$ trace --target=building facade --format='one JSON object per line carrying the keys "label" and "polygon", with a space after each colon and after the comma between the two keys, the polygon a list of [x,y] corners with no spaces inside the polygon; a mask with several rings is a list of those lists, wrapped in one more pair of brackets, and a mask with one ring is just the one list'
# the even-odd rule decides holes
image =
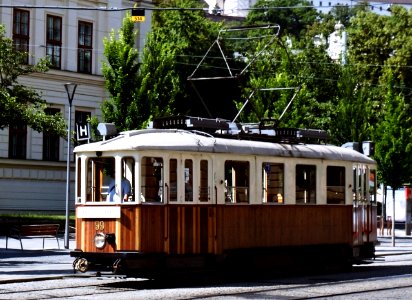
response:
{"label": "building facade", "polygon": [[[117,31],[121,26],[125,14],[136,2],[134,1],[110,0],[106,1],[98,0],[83,1],[67,0],[43,0],[39,1],[21,0],[0,1],[0,23],[4,24],[8,35],[17,49],[23,49],[29,52],[28,64],[36,64],[40,58],[48,57],[52,65],[48,72],[29,75],[19,78],[19,82],[39,91],[48,104],[47,112],[53,114],[60,111],[67,121],[69,117],[69,103],[64,84],[69,82],[78,84],[71,107],[71,131],[75,130],[75,124],[85,122],[89,116],[101,116],[100,105],[107,96],[101,70],[103,58],[103,38],[109,36],[112,30]],[[39,133],[26,126],[16,126],[0,130],[0,212],[45,211],[53,211],[60,212],[65,210],[66,190],[66,179],[67,143],[65,139],[50,135],[46,132]],[[151,16],[150,10],[146,10],[146,21],[135,24],[139,34],[136,44],[140,51],[143,47],[146,34],[150,30]],[[74,207],[74,163],[71,167],[71,179],[70,207]],[[136,3],[140,7],[152,7],[151,1]],[[71,150],[69,161],[73,161],[73,154]]]}

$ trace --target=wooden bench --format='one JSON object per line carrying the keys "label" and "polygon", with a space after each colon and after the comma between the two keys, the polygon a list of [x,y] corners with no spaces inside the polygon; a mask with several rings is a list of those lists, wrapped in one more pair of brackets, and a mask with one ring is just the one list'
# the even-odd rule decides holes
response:
{"label": "wooden bench", "polygon": [[59,228],[59,224],[41,224],[37,225],[23,225],[12,227],[10,228],[9,232],[6,237],[6,250],[8,247],[8,237],[20,240],[21,250],[23,250],[22,238],[43,238],[43,250],[44,246],[45,238],[56,238],[59,250],[60,248],[59,241],[57,236]]}

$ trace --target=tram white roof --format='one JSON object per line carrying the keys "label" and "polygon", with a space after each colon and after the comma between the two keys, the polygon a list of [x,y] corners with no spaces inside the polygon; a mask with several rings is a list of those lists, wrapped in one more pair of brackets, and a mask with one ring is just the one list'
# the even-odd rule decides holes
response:
{"label": "tram white roof", "polygon": [[144,129],[140,130],[123,132],[118,136],[109,140],[103,141],[77,146],[74,150],[75,153],[95,152],[97,151],[106,152],[144,150],[159,150],[220,153],[229,153],[251,155],[259,155],[285,157],[293,157],[351,161],[363,163],[374,163],[374,160],[356,151],[350,149],[329,145],[307,144],[294,144],[231,139],[215,137],[208,134],[191,131],[175,129]]}

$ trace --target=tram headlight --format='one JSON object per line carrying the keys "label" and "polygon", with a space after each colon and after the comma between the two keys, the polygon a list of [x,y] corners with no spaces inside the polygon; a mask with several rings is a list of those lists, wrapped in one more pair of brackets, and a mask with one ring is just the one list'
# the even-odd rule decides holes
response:
{"label": "tram headlight", "polygon": [[103,233],[96,233],[95,238],[94,236],[94,240],[95,246],[99,249],[105,248],[104,247],[106,243],[106,235]]}

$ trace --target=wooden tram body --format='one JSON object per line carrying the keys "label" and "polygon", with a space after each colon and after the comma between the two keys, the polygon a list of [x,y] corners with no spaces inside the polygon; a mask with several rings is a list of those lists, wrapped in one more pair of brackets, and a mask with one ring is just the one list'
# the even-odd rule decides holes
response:
{"label": "wooden tram body", "polygon": [[[374,257],[374,246],[377,239],[376,222],[376,165],[373,160],[356,151],[334,146],[293,142],[266,141],[240,139],[238,134],[230,138],[222,134],[216,135],[192,130],[194,121],[190,119],[180,120],[179,126],[186,129],[149,129],[125,132],[112,139],[76,147],[76,249],[70,253],[75,258],[74,267],[78,271],[95,270],[108,270],[119,273],[160,272],[167,269],[220,267],[241,268],[287,268],[291,263],[314,267],[333,264],[350,264],[359,259]],[[116,193],[120,193],[121,177],[126,177],[131,182],[132,194],[125,200],[107,201],[107,168],[115,168]],[[177,124],[175,120],[164,127],[173,127]]]}

